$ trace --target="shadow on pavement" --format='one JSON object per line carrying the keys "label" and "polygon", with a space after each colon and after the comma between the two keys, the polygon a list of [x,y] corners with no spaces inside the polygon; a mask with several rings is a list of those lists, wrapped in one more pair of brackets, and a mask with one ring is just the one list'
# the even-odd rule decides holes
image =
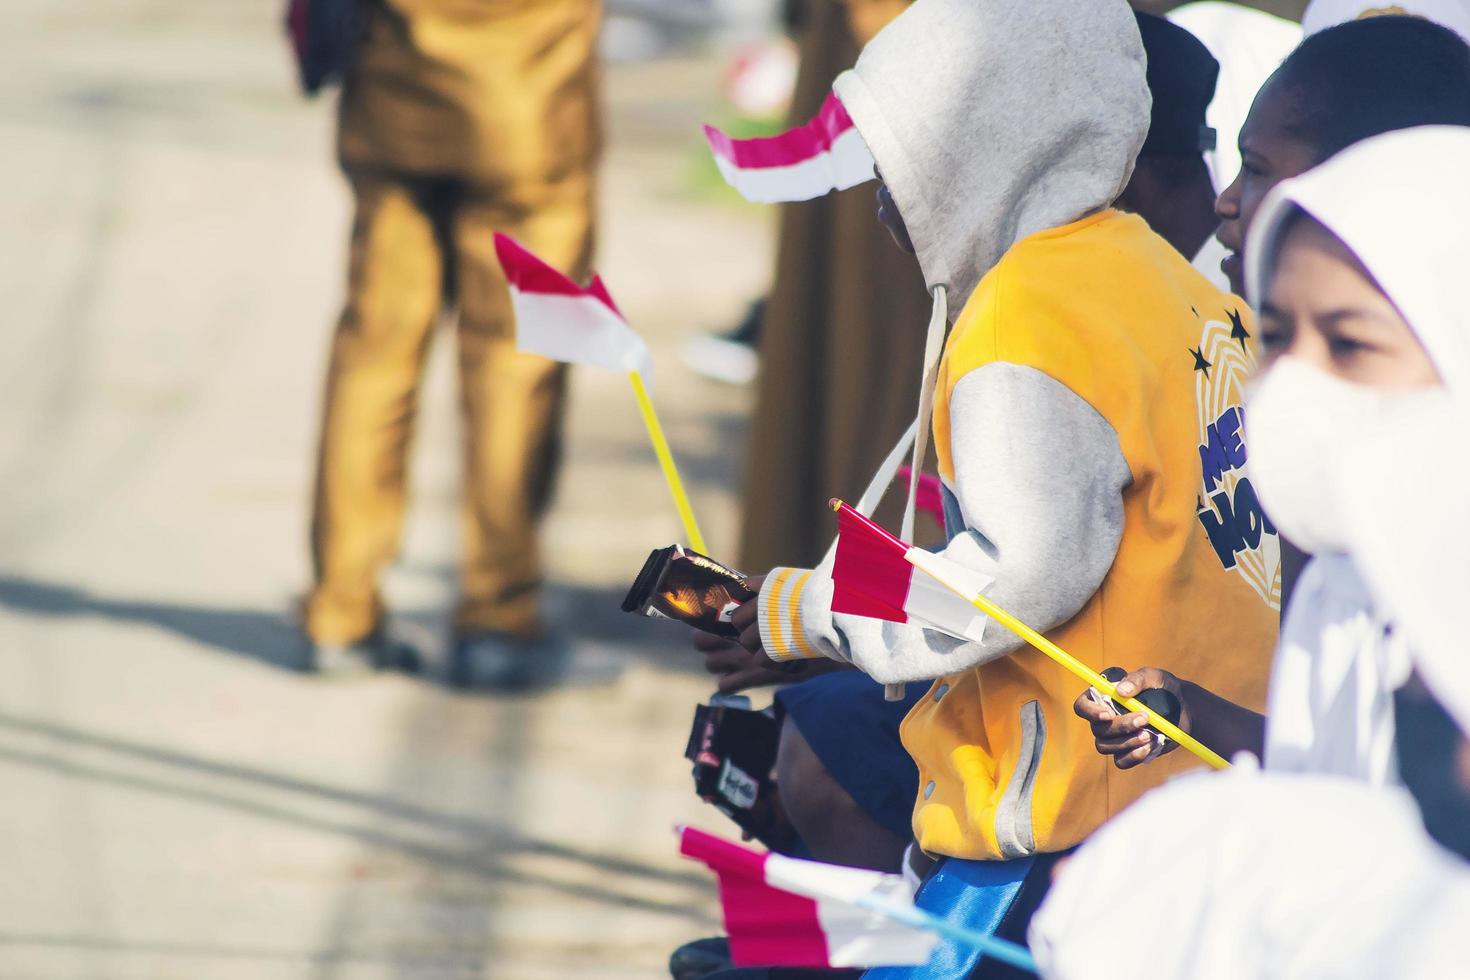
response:
{"label": "shadow on pavement", "polygon": [[[60,618],[92,616],[161,628],[211,649],[253,659],[286,670],[299,670],[305,655],[304,642],[292,617],[281,611],[203,606],[103,596],[71,585],[0,575],[0,607],[27,614]],[[701,665],[689,645],[687,630],[668,623],[655,623],[620,612],[623,590],[554,585],[547,588],[547,616],[571,646],[568,681],[613,681],[623,663],[632,660],[648,662],[662,669],[698,672]],[[415,642],[437,642],[435,625],[444,618],[440,613],[421,611],[397,615],[393,618],[413,625]],[[431,650],[429,660],[439,660]]]}
{"label": "shadow on pavement", "polygon": [[[423,920],[395,921],[394,928],[445,937],[446,950],[381,950],[374,940],[384,927],[381,899],[351,879],[337,887],[331,920],[319,944],[301,952],[180,946],[154,951],[184,957],[300,958],[314,980],[339,980],[366,958],[387,965],[389,976],[477,975],[507,955],[494,922],[524,888],[551,894],[553,901],[579,900],[612,909],[629,909],[675,921],[695,935],[719,925],[707,912],[710,885],[706,874],[672,870],[632,858],[524,832],[514,823],[426,805],[420,801],[462,798],[456,769],[424,768],[417,729],[441,725],[445,702],[437,697],[415,704],[401,749],[391,754],[382,789],[368,793],[265,767],[241,764],[170,746],[126,739],[44,718],[0,714],[0,762],[46,772],[70,781],[248,816],[292,830],[355,841],[368,861],[375,852],[399,855],[424,869],[409,888],[423,899],[396,914]],[[91,617],[165,630],[206,648],[294,671],[303,645],[294,622],[280,610],[216,607],[106,595],[71,585],[0,574],[0,611],[52,619]],[[634,660],[664,669],[703,673],[685,628],[622,614],[623,589],[549,586],[545,614],[572,648],[563,684],[607,683]],[[477,753],[505,774],[493,801],[496,813],[516,813],[525,777],[540,750],[535,739],[538,698],[499,698],[490,711],[466,714],[457,737],[480,746]],[[0,947],[100,948],[89,934],[0,934]],[[442,638],[447,610],[417,610],[394,618],[423,637]],[[451,935],[437,917],[445,902],[464,903],[466,882],[474,882],[474,912],[458,919]]]}
{"label": "shadow on pavement", "polygon": [[[62,746],[102,751],[129,761],[146,761],[163,767],[176,777],[217,777],[235,785],[235,792],[111,769],[101,764],[84,763],[47,752],[0,747],[0,760],[178,800],[224,808],[300,828],[350,837],[445,869],[506,883],[534,885],[573,896],[699,921],[708,918],[689,901],[658,901],[608,887],[619,880],[647,881],[688,889],[692,895],[703,895],[709,884],[706,875],[671,871],[628,859],[525,836],[511,826],[431,809],[401,799],[356,791],[133,741],[96,734],[50,722],[0,714],[0,730],[48,739]],[[513,869],[504,858],[515,856],[547,857],[604,873],[599,879],[607,884],[589,884],[583,874],[566,881]],[[284,803],[266,802],[237,790],[278,792],[306,804],[331,803],[361,810],[365,821],[334,820],[296,810]]]}
{"label": "shadow on pavement", "polygon": [[283,668],[293,668],[301,662],[302,642],[296,629],[287,617],[277,612],[197,606],[104,597],[72,586],[0,575],[0,606],[19,612],[60,618],[90,616],[151,625],[176,633],[192,641],[211,648],[255,659]]}

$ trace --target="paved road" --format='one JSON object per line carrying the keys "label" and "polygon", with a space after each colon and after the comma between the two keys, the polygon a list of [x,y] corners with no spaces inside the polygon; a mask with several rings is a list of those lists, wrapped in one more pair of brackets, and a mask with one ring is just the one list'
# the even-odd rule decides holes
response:
{"label": "paved road", "polygon": [[[270,6],[229,0],[11,0],[0,37],[0,305],[6,354],[0,361],[0,958],[2,978],[225,978],[652,977],[678,939],[711,931],[715,909],[706,876],[676,860],[669,828],[684,819],[723,830],[720,818],[692,799],[681,751],[692,703],[708,688],[671,632],[620,616],[613,605],[647,551],[678,534],[621,379],[579,375],[569,422],[569,464],[549,527],[558,622],[578,643],[567,686],[524,700],[471,697],[400,677],[327,684],[280,669],[293,652],[292,604],[305,581],[305,504],[327,330],[339,301],[348,200],[330,161],[330,104],[297,100]],[[661,402],[716,550],[733,542],[731,489],[748,396],[682,374],[672,354],[684,333],[724,325],[762,284],[769,261],[769,215],[689,195],[693,127],[716,101],[716,67],[691,60],[615,68],[608,79],[613,135],[605,186],[604,272],[620,300],[657,348]],[[455,437],[448,363],[434,361],[415,471],[417,506],[388,590],[405,623],[429,643],[440,639],[453,589]]]}

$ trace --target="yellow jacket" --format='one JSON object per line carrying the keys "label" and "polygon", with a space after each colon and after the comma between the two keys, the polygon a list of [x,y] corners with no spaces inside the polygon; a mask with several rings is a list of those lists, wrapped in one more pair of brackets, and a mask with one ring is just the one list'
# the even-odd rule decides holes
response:
{"label": "yellow jacket", "polygon": [[[1190,678],[1241,704],[1261,709],[1278,618],[1279,548],[1244,475],[1239,417],[1244,381],[1253,359],[1252,320],[1240,299],[1220,293],[1137,216],[1107,210],[1021,240],[982,278],[954,325],[941,363],[933,431],[952,538],[944,553],[995,580],[989,595],[1095,669],[1155,665]],[[1196,762],[1183,750],[1124,773],[1095,751],[1089,727],[1071,712],[1081,684],[992,622],[978,643],[911,626],[830,614],[831,580],[824,569],[777,572],[763,591],[761,628],[778,657],[824,655],[853,661],[881,681],[939,676],[902,725],[902,738],[921,771],[913,830],[930,853],[970,858],[1009,858],[1070,847],[1145,790]]]}
{"label": "yellow jacket", "polygon": [[458,178],[496,190],[590,178],[599,149],[596,48],[600,19],[601,0],[375,0],[367,4],[365,35],[342,94],[338,152],[345,167]]}

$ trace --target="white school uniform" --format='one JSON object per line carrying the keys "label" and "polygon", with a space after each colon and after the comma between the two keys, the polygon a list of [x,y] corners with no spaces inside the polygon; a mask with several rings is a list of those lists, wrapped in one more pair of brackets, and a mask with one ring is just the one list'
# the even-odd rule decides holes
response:
{"label": "white school uniform", "polygon": [[1320,776],[1290,776],[1262,773],[1247,765],[1227,773],[1186,777],[1154,791],[1098,831],[1065,866],[1030,927],[1029,944],[1046,980],[1087,980],[1129,973],[1155,980],[1452,980],[1470,975],[1470,868],[1427,838],[1412,798],[1402,789],[1374,789],[1356,781]]}

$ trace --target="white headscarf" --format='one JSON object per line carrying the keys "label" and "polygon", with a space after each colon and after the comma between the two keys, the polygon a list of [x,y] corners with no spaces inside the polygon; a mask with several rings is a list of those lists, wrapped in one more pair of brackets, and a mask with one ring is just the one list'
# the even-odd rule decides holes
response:
{"label": "white headscarf", "polygon": [[1354,555],[1372,594],[1402,632],[1421,677],[1466,734],[1470,736],[1470,636],[1465,617],[1470,604],[1470,456],[1464,449],[1470,421],[1465,399],[1449,395],[1422,404],[1417,412],[1385,419],[1362,439],[1363,453],[1392,461],[1391,465],[1375,467],[1344,484],[1343,509],[1352,529]]}
{"label": "white headscarf", "polygon": [[1336,476],[1356,565],[1376,603],[1402,634],[1427,685],[1470,733],[1470,638],[1463,615],[1470,602],[1470,454],[1462,448],[1470,431],[1470,309],[1463,294],[1470,265],[1470,182],[1470,127],[1422,127],[1374,137],[1347,150],[1308,175],[1283,183],[1263,206],[1247,251],[1263,258],[1249,263],[1252,295],[1258,295],[1268,253],[1276,248],[1280,224],[1293,202],[1332,230],[1359,258],[1412,327],[1444,381],[1443,397],[1420,401],[1408,411],[1388,414],[1360,436],[1358,458],[1376,462]]}
{"label": "white headscarf", "polygon": [[1307,173],[1281,182],[1265,199],[1254,220],[1245,251],[1247,290],[1251,303],[1259,308],[1267,274],[1276,257],[1283,225],[1296,206],[1324,225],[1358,257],[1418,336],[1450,391],[1470,394],[1470,310],[1465,291],[1470,265],[1470,126],[1423,126],[1379,135],[1355,144]]}
{"label": "white headscarf", "polygon": [[[1396,527],[1430,510],[1421,500],[1428,491],[1403,478],[1408,459],[1457,489],[1467,485],[1456,473],[1466,464],[1454,441],[1443,440],[1438,449],[1393,439],[1392,432],[1412,429],[1415,422],[1388,411],[1345,444],[1334,473],[1317,474],[1332,497],[1347,554],[1321,554],[1307,568],[1289,607],[1273,668],[1269,698],[1265,764],[1276,771],[1333,773],[1380,783],[1397,782],[1392,695],[1409,671],[1409,644],[1396,623],[1398,609],[1383,590],[1382,552],[1395,548]],[[1356,144],[1317,168],[1278,185],[1258,211],[1246,248],[1248,295],[1259,305],[1288,218],[1298,207],[1323,224],[1352,250],[1412,327],[1445,383],[1442,401],[1470,396],[1470,313],[1462,295],[1470,262],[1470,181],[1470,127],[1423,127],[1385,134]],[[1433,534],[1421,527],[1425,550],[1398,567],[1393,589],[1452,561],[1470,561],[1464,550],[1432,551]],[[1389,429],[1371,452],[1359,444],[1370,428]],[[1429,395],[1406,407],[1427,412],[1436,398]],[[1347,499],[1354,500],[1356,518],[1348,518]],[[1470,602],[1470,591],[1451,608]]]}
{"label": "white headscarf", "polygon": [[1455,31],[1470,42],[1470,0],[1311,0],[1302,17],[1303,33],[1308,36],[1330,27],[1374,13],[1397,13],[1418,16],[1435,22]]}

